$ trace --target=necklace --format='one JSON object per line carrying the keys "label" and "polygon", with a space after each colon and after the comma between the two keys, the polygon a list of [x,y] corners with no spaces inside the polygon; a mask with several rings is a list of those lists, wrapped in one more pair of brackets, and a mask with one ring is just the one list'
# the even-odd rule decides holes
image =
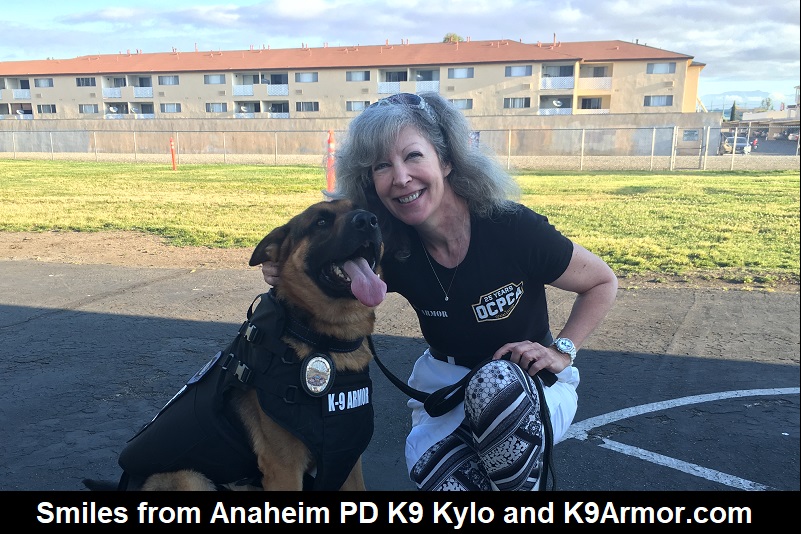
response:
{"label": "necklace", "polygon": [[[455,268],[449,285],[447,291],[444,286],[440,280],[434,268],[430,257],[422,240],[418,235],[419,239],[425,255],[427,259],[431,269],[435,277],[443,292],[444,296],[444,300],[447,302],[449,299],[449,293],[451,289],[460,265],[461,261],[457,264]],[[459,241],[460,249],[461,247],[461,241]]]}

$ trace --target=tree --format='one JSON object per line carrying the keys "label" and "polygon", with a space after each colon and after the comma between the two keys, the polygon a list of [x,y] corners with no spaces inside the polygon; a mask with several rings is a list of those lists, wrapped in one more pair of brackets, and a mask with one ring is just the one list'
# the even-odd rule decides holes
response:
{"label": "tree", "polygon": [[767,97],[762,100],[761,104],[761,108],[765,110],[771,110],[773,109],[773,105],[771,97]]}
{"label": "tree", "polygon": [[459,42],[463,42],[464,40],[462,37],[455,33],[447,33],[444,37],[442,42],[445,43],[451,42],[452,43]]}
{"label": "tree", "polygon": [[734,121],[735,119],[736,121],[736,114],[737,110],[736,106],[736,102],[735,100],[732,104],[730,115],[730,120]]}

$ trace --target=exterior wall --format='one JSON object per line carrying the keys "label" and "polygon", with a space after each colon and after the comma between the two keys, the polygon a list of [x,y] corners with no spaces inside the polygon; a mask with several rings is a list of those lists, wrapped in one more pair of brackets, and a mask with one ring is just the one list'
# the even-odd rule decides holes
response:
{"label": "exterior wall", "polygon": [[[562,62],[525,62],[458,64],[454,68],[474,68],[474,78],[448,79],[448,64],[429,66],[410,65],[388,68],[344,68],[293,70],[280,71],[288,76],[287,95],[270,95],[268,84],[254,84],[249,88],[253,94],[237,95],[235,91],[245,85],[244,75],[268,75],[272,72],[257,71],[224,72],[220,71],[161,73],[94,73],[52,76],[54,87],[34,87],[34,79],[51,77],[46,75],[23,78],[4,78],[6,89],[0,89],[0,119],[18,119],[14,112],[21,106],[27,111],[22,119],[49,120],[75,119],[82,120],[102,119],[110,122],[131,118],[146,120],[237,118],[242,103],[259,103],[260,111],[254,117],[265,117],[270,102],[288,103],[288,116],[294,119],[341,119],[355,116],[356,112],[346,111],[346,101],[372,102],[397,91],[415,93],[425,90],[436,90],[449,99],[473,99],[473,107],[463,111],[469,117],[493,117],[523,118],[541,115],[540,103],[553,98],[566,99],[571,105],[560,110],[558,115],[627,114],[639,113],[652,115],[695,112],[697,85],[701,67],[690,67],[688,62],[677,61],[675,74],[646,74],[647,61],[623,61],[586,64],[570,61]],[[556,89],[543,88],[543,68],[563,65],[574,67],[573,79],[570,88]],[[605,65],[611,80],[607,87],[594,86],[590,69]],[[406,71],[410,80],[391,85],[391,90],[384,89],[384,73],[390,71]],[[673,106],[644,107],[643,98],[649,96],[674,95]],[[504,109],[504,98],[531,98],[531,106],[527,108]],[[506,77],[505,67],[531,65],[532,76]],[[346,73],[349,69],[370,71],[370,81],[346,82]],[[19,99],[14,91],[25,78],[31,83],[30,99]],[[416,82],[415,75],[418,70],[435,71],[440,79],[430,82]],[[601,98],[601,110],[581,110],[581,98]],[[314,83],[295,82],[296,72],[316,72],[319,80]],[[179,76],[179,85],[158,85],[159,74]],[[317,102],[320,111],[296,111],[297,102]],[[80,114],[77,108],[82,104],[98,105],[98,115]],[[206,103],[226,103],[227,112],[206,112]],[[160,104],[181,104],[181,113],[162,113]],[[131,108],[151,103],[154,109],[152,114],[133,113]],[[225,84],[205,84],[205,75],[225,76]],[[97,86],[77,87],[76,78],[95,78]],[[56,113],[39,113],[36,107],[41,104],[56,106]],[[126,87],[114,88],[114,78],[126,78]],[[137,87],[140,78],[149,78],[152,87]]]}
{"label": "exterior wall", "polygon": [[[672,74],[647,74],[646,70],[648,62],[644,61],[615,62],[615,71],[612,81],[612,106],[609,113],[642,113],[653,114],[682,112],[684,107],[683,102],[685,94],[682,89],[687,76],[687,64],[676,61],[676,72]],[[665,96],[674,95],[673,106],[655,107],[644,107],[644,96]],[[695,111],[695,99],[693,95],[692,111]]]}

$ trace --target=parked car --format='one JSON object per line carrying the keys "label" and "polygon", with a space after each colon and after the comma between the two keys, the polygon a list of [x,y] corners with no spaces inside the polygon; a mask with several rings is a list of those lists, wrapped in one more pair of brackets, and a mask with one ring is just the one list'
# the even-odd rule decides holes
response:
{"label": "parked car", "polygon": [[722,138],[718,151],[718,155],[728,154],[732,154],[732,147],[734,147],[737,154],[748,154],[751,150],[751,145],[748,139],[744,137],[737,137],[727,136]]}
{"label": "parked car", "polygon": [[787,135],[787,139],[791,141],[798,141],[799,139],[799,134],[798,132],[794,132],[792,133],[788,133]]}

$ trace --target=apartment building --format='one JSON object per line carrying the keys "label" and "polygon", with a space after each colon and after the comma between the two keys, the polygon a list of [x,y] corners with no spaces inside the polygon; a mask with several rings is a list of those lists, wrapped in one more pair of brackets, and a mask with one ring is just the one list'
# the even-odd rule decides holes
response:
{"label": "apartment building", "polygon": [[692,56],[623,41],[525,43],[512,40],[475,41],[469,40],[459,42],[308,47],[289,49],[251,48],[247,50],[144,53],[138,50],[106,55],[88,55],[70,59],[0,62],[0,119],[41,121],[54,119],[105,121],[179,119],[307,119],[348,120],[376,100],[398,92],[436,91],[452,101],[469,117],[508,122],[510,118],[589,115],[696,113],[699,75],[705,64],[695,62]]}

